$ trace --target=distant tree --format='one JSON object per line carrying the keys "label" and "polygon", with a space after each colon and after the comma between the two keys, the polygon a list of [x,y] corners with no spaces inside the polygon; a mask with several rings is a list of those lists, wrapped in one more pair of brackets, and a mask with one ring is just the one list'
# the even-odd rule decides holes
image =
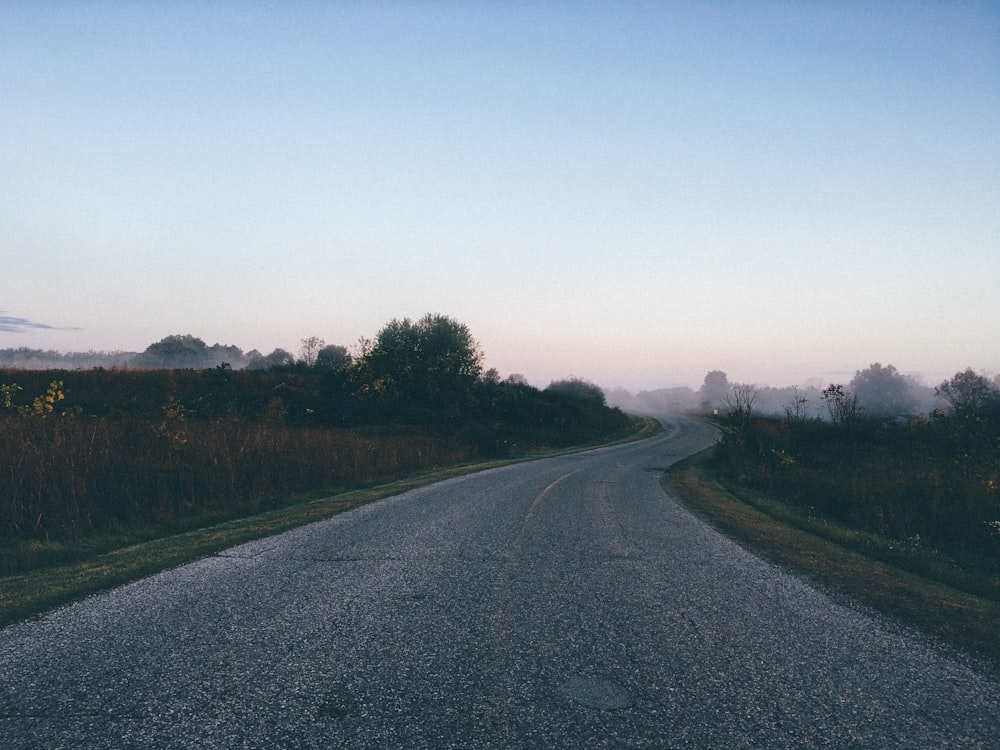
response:
{"label": "distant tree", "polygon": [[616,387],[605,390],[606,404],[620,408],[630,408],[635,400],[630,391],[622,387]]}
{"label": "distant tree", "polygon": [[703,407],[707,410],[723,406],[726,400],[727,394],[729,390],[729,383],[726,373],[719,370],[713,370],[706,374],[703,384],[700,390],[700,400]]}
{"label": "distant tree", "polygon": [[755,385],[751,384],[735,383],[730,386],[725,396],[724,401],[728,417],[739,420],[746,420],[752,415],[754,406],[760,395],[760,389]]}
{"label": "distant tree", "polygon": [[232,345],[223,345],[217,343],[206,349],[206,354],[212,366],[218,366],[223,364],[227,364],[231,367],[237,369],[242,368],[245,364],[245,356],[243,352],[239,347]]}
{"label": "distant tree", "polygon": [[950,411],[955,414],[974,414],[983,407],[1000,399],[1000,391],[997,386],[986,377],[975,372],[968,367],[965,371],[957,373],[950,379],[943,382],[935,389],[935,395],[947,403]]}
{"label": "distant tree", "polygon": [[312,336],[301,340],[300,355],[299,361],[309,367],[315,366],[318,353],[325,345],[325,341],[320,337]]}
{"label": "distant tree", "polygon": [[798,387],[793,386],[791,394],[792,398],[791,402],[785,405],[784,408],[786,422],[793,423],[799,423],[808,420],[808,411],[807,406],[809,399],[805,397]]}
{"label": "distant tree", "polygon": [[822,398],[826,405],[833,423],[840,426],[851,426],[860,421],[863,411],[855,394],[845,391],[842,384],[832,384],[822,391]]}
{"label": "distant tree", "polygon": [[[626,406],[642,410],[661,411],[682,411],[699,408],[699,393],[686,386],[663,388],[650,391],[642,391],[620,404],[609,394],[608,400],[611,405]],[[703,403],[701,408],[707,408]]]}
{"label": "distant tree", "polygon": [[259,355],[255,358],[249,359],[246,366],[249,370],[261,370],[288,367],[296,362],[294,355],[281,348],[277,348],[267,355]]}
{"label": "distant tree", "polygon": [[27,347],[19,347],[15,348],[8,348],[0,350],[0,366],[30,369],[58,368],[62,366],[63,355],[59,351],[51,350],[31,349]]}
{"label": "distant tree", "polygon": [[136,357],[135,364],[142,367],[191,368],[205,368],[213,365],[211,356],[205,343],[202,339],[188,335],[171,335],[147,347],[147,349]]}
{"label": "distant tree", "polygon": [[557,394],[565,398],[593,406],[605,406],[605,395],[601,387],[582,379],[573,377],[565,380],[554,381],[546,388],[544,392]]}
{"label": "distant tree", "polygon": [[337,345],[325,345],[316,352],[314,366],[318,369],[328,371],[335,371],[345,369],[351,362],[351,358],[347,351],[346,347]]}
{"label": "distant tree", "polygon": [[137,353],[122,351],[95,351],[91,350],[86,352],[67,352],[63,361],[62,366],[67,369],[89,369],[97,367],[125,367],[133,364]]}
{"label": "distant tree", "polygon": [[859,404],[870,417],[889,419],[912,414],[916,403],[911,391],[911,381],[900,373],[893,365],[883,366],[879,363],[873,363],[868,369],[858,371],[852,380],[850,386]]}

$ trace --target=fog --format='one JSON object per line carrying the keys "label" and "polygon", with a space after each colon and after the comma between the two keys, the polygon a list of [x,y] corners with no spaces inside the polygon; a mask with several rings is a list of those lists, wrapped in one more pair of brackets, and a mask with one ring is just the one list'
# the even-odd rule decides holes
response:
{"label": "fog", "polygon": [[0,349],[0,367],[22,369],[86,369],[98,367],[113,368],[213,368],[224,364],[235,369],[262,369],[293,364],[298,360],[296,356],[282,349],[277,349],[266,355],[256,350],[245,352],[238,346],[221,344],[208,345],[200,338],[190,335],[171,335],[149,346],[142,352],[116,350],[112,351],[63,352],[25,347]]}
{"label": "fog", "polygon": [[[944,400],[936,392],[942,384],[972,369],[957,367],[954,374],[928,382],[921,377],[901,372],[893,365],[875,362],[855,370],[844,370],[833,376],[811,378],[805,383],[777,386],[768,384],[732,381],[722,369],[707,372],[701,382],[688,385],[671,385],[634,391],[621,387],[602,387],[608,404],[631,412],[652,412],[665,411],[696,413],[725,412],[731,404],[735,388],[743,388],[753,395],[753,412],[764,415],[827,419],[830,415],[823,391],[831,385],[841,385],[848,396],[855,398],[864,415],[877,419],[892,419],[929,413],[944,406]],[[225,365],[237,369],[267,369],[292,366],[317,366],[323,364],[326,355],[335,355],[339,364],[350,360],[345,346],[330,345],[315,336],[303,340],[296,354],[279,348],[267,354],[226,344],[209,344],[190,334],[169,336],[150,345],[143,352],[115,351],[62,352],[24,347],[0,349],[0,368],[69,370],[97,368],[211,368]],[[1000,374],[975,373],[994,388],[1000,389]],[[507,376],[526,381],[525,376],[519,373]]]}
{"label": "fog", "polygon": [[[830,414],[824,390],[834,385],[842,386],[847,396],[856,398],[862,414],[872,419],[891,420],[930,413],[947,406],[947,400],[938,391],[942,385],[973,373],[971,369],[956,371],[955,375],[932,384],[902,373],[891,364],[886,365],[876,362],[854,372],[853,376],[821,385],[812,382],[803,386],[799,385],[776,387],[765,384],[730,382],[726,373],[716,370],[707,373],[702,384],[695,388],[684,386],[644,390],[634,393],[622,388],[604,389],[609,405],[636,412],[674,411],[699,413],[714,412],[725,413],[734,401],[734,389],[744,389],[753,395],[753,412],[763,415],[790,417],[796,419],[829,418]],[[977,374],[995,391],[1000,391],[1000,375]]]}

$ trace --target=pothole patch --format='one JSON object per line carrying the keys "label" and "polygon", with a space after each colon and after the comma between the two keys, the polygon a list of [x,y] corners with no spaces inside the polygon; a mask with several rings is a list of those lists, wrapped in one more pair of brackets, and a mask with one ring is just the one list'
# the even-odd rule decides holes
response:
{"label": "pothole patch", "polygon": [[586,677],[571,677],[559,687],[559,692],[574,702],[591,709],[602,710],[619,710],[629,708],[634,704],[634,700],[629,692],[625,688],[610,680],[602,678]]}
{"label": "pothole patch", "polygon": [[354,712],[354,706],[350,696],[343,692],[338,692],[327,696],[317,707],[317,714],[320,718],[329,719],[342,719]]}

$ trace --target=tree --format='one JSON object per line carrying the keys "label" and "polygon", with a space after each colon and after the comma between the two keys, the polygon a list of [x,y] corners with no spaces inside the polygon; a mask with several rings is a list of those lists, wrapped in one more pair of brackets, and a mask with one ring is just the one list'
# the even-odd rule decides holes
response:
{"label": "tree", "polygon": [[206,354],[209,360],[211,366],[217,367],[223,364],[227,364],[231,367],[238,369],[244,366],[246,361],[245,354],[239,347],[232,345],[224,345],[217,343],[206,349]]}
{"label": "tree", "polygon": [[415,323],[408,318],[393,320],[380,331],[373,342],[363,341],[352,367],[362,395],[376,400],[411,419],[429,420],[451,417],[469,403],[470,396],[482,373],[482,352],[466,326],[444,315],[428,314]]}
{"label": "tree", "polygon": [[808,411],[807,409],[808,399],[799,391],[797,386],[793,386],[792,391],[792,401],[788,404],[784,406],[784,410],[786,422],[793,423],[800,423],[808,420]]}
{"label": "tree", "polygon": [[137,355],[132,362],[139,367],[205,369],[218,366],[223,363],[238,367],[242,366],[247,359],[239,347],[217,343],[210,347],[200,338],[187,334],[167,336],[160,341],[150,345],[145,351]]}
{"label": "tree", "polygon": [[706,374],[703,384],[700,390],[700,400],[704,408],[709,409],[724,406],[729,389],[729,385],[726,373],[719,370],[713,370]]}
{"label": "tree", "polygon": [[170,335],[155,343],[148,346],[145,351],[136,357],[135,364],[142,367],[206,368],[213,365],[206,343],[201,339],[189,334],[185,335]]}
{"label": "tree", "polygon": [[832,384],[822,391],[822,397],[826,405],[833,423],[840,426],[850,426],[856,424],[860,419],[863,411],[858,402],[857,395],[847,392],[841,384]]}
{"label": "tree", "polygon": [[289,352],[281,348],[277,348],[267,355],[259,355],[254,358],[249,358],[247,364],[247,369],[254,370],[259,370],[272,369],[282,367],[287,367],[295,363],[295,357]]}
{"label": "tree", "polygon": [[345,369],[351,362],[351,358],[347,351],[346,347],[337,345],[325,345],[316,353],[314,365],[317,369],[328,371],[335,371]]}
{"label": "tree", "polygon": [[947,403],[951,412],[958,415],[973,414],[977,412],[983,407],[1000,398],[1000,390],[987,378],[974,372],[970,367],[964,371],[957,373],[950,379],[943,382],[935,389],[935,395]]}
{"label": "tree", "polygon": [[325,345],[325,341],[320,337],[312,336],[301,340],[300,357],[300,361],[307,366],[310,367],[315,366],[318,353]]}
{"label": "tree", "polygon": [[571,378],[563,380],[554,381],[546,388],[546,392],[557,394],[565,398],[593,406],[602,407],[606,405],[604,392],[599,386],[579,378]]}
{"label": "tree", "polygon": [[879,363],[873,363],[868,369],[857,371],[850,384],[854,395],[867,415],[878,418],[889,419],[912,414],[916,403],[911,392],[911,382],[892,365],[883,366]]}
{"label": "tree", "polygon": [[734,383],[729,388],[724,399],[728,417],[738,420],[747,420],[752,415],[754,406],[760,394],[759,388],[752,384]]}

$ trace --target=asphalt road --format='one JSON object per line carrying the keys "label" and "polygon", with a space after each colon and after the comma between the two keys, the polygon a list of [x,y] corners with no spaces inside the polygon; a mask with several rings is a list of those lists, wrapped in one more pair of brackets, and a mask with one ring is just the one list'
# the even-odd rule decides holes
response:
{"label": "asphalt road", "polygon": [[641,443],[508,467],[436,484],[136,582],[35,620],[0,630],[0,745],[4,748],[592,748],[996,748],[1000,742],[1000,682],[987,669],[847,602],[842,602],[742,550],[681,508],[661,484],[665,467],[714,440],[710,427],[673,418],[660,436]]}

